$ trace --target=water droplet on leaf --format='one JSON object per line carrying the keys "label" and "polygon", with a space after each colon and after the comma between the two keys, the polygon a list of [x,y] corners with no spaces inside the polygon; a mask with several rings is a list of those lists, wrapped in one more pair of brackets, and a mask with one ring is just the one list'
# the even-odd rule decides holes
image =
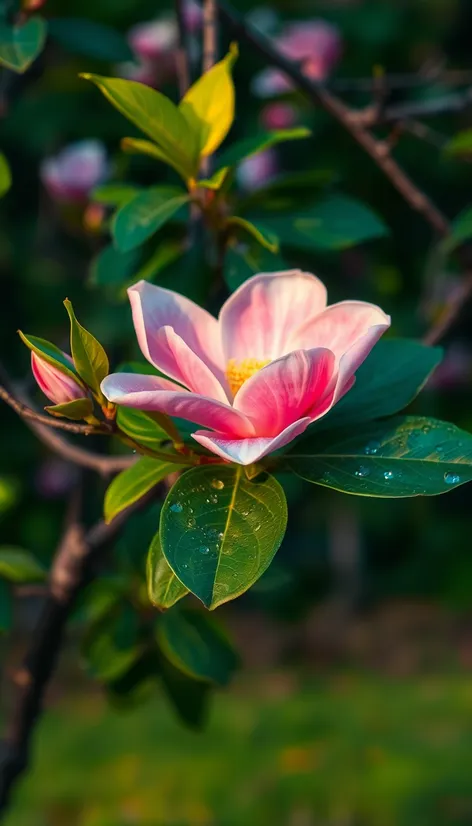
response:
{"label": "water droplet on leaf", "polygon": [[199,548],[199,552],[204,555],[210,553],[210,548],[207,546],[200,546]]}
{"label": "water droplet on leaf", "polygon": [[211,486],[216,489],[221,491],[224,487],[224,483],[223,481],[216,478],[215,478],[211,480]]}
{"label": "water droplet on leaf", "polygon": [[393,471],[389,470],[386,470],[383,475],[385,480],[389,481],[390,480],[394,478],[394,474]]}
{"label": "water droplet on leaf", "polygon": [[364,451],[366,455],[375,455],[380,447],[380,443],[377,441],[372,441],[367,444],[367,445],[364,450]]}
{"label": "water droplet on leaf", "polygon": [[183,508],[182,504],[179,502],[175,502],[177,503],[173,503],[170,507],[170,510],[175,513],[178,513],[182,512]]}
{"label": "water droplet on leaf", "polygon": [[445,483],[449,485],[453,485],[458,484],[461,480],[459,474],[456,473],[452,471],[451,471],[444,473],[444,479]]}
{"label": "water droplet on leaf", "polygon": [[355,476],[360,477],[362,478],[367,476],[371,473],[369,468],[364,466],[360,466],[355,472]]}

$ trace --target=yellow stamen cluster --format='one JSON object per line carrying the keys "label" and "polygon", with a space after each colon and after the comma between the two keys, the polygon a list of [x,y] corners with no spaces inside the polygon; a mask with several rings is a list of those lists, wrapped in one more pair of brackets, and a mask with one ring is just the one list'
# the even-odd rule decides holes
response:
{"label": "yellow stamen cluster", "polygon": [[235,395],[242,385],[255,373],[270,362],[270,360],[260,360],[253,358],[249,358],[242,361],[237,361],[234,359],[230,359],[227,364],[226,373],[226,377],[232,394]]}

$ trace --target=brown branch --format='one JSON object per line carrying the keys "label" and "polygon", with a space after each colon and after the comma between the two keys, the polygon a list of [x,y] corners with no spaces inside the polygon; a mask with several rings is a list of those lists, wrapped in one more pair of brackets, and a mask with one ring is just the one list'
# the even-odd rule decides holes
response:
{"label": "brown branch", "polygon": [[[467,85],[472,83],[472,70],[448,70],[444,71],[441,65],[430,67],[424,67],[415,73],[393,73],[384,75],[385,84],[389,90],[423,87],[438,82],[442,85],[453,86]],[[376,80],[374,76],[358,78],[334,78],[328,81],[328,87],[341,93],[348,92],[372,92],[376,84]]]}
{"label": "brown branch", "polygon": [[202,63],[203,73],[209,71],[217,60],[217,25],[218,21],[217,16],[217,7],[216,0],[204,0],[203,11],[203,59]]}
{"label": "brown branch", "polygon": [[191,79],[190,64],[190,51],[188,41],[188,34],[185,21],[184,6],[184,0],[175,0],[175,7],[178,31],[178,46],[176,56],[179,87],[180,96],[183,97],[190,86]]}
{"label": "brown branch", "polygon": [[430,345],[434,345],[441,341],[462,313],[465,305],[472,297],[472,273],[468,272],[452,293],[449,300],[442,310],[437,319],[432,325],[423,338],[424,343]]}
{"label": "brown branch", "polygon": [[77,595],[93,577],[94,564],[100,555],[117,537],[130,515],[149,501],[149,495],[119,515],[108,525],[101,521],[85,533],[81,525],[74,520],[68,525],[60,544],[51,570],[49,592],[23,664],[16,675],[17,694],[14,712],[5,737],[1,745],[0,762],[0,814],[6,811],[12,790],[17,780],[29,764],[31,745],[35,724],[42,711],[45,693],[56,666],[63,640],[66,625]]}
{"label": "brown branch", "polygon": [[368,107],[363,110],[352,112],[350,116],[353,121],[366,127],[370,127],[425,117],[430,117],[448,113],[455,113],[460,112],[472,105],[472,87],[462,91],[428,100],[405,102],[384,107],[382,111],[376,111],[374,107]]}
{"label": "brown branch", "polygon": [[14,398],[4,387],[0,385],[0,398],[4,400],[8,405],[24,419],[28,419],[52,428],[63,430],[70,433],[86,435],[99,434],[111,434],[111,428],[108,424],[104,423],[99,426],[84,424],[79,424],[71,422],[66,422],[61,419],[57,419],[51,416],[40,414],[33,410],[26,404]]}

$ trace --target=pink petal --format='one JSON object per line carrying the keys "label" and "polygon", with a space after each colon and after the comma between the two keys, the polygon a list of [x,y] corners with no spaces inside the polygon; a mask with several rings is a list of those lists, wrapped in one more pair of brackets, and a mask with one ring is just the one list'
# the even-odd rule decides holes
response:
{"label": "pink petal", "polygon": [[311,421],[310,417],[305,417],[291,424],[275,438],[252,438],[234,439],[230,438],[223,433],[213,433],[206,431],[198,431],[192,435],[194,439],[207,449],[228,461],[243,465],[248,465],[275,451],[284,446],[304,432]]}
{"label": "pink petal", "polygon": [[143,410],[157,411],[193,422],[233,436],[253,436],[255,431],[253,426],[246,416],[233,408],[216,400],[195,394],[183,389],[173,382],[157,376],[125,373],[108,375],[102,382],[102,391],[108,400],[117,404]]}
{"label": "pink petal", "polygon": [[153,345],[159,349],[159,369],[167,375],[184,385],[189,389],[202,395],[217,399],[225,403],[229,402],[227,396],[220,383],[212,371],[171,327],[165,326],[157,330],[153,337]]}
{"label": "pink petal", "polygon": [[145,281],[140,281],[128,290],[136,333],[139,345],[145,357],[160,370],[161,360],[167,358],[167,351],[162,352],[162,344],[156,340],[156,333],[162,327],[167,326],[172,327],[188,346],[210,369],[220,380],[224,380],[224,364],[221,349],[218,323],[216,319],[189,299],[175,292],[153,285]]}
{"label": "pink petal", "polygon": [[263,360],[273,360],[295,348],[288,345],[293,329],[299,328],[306,315],[318,314],[326,307],[326,289],[320,280],[313,275],[296,270],[282,272],[259,274],[246,281],[224,304],[220,313],[221,333],[225,362],[232,358],[241,361],[248,358]]}
{"label": "pink petal", "polygon": [[327,347],[335,353],[338,362],[347,351],[360,339],[366,335],[370,335],[370,329],[374,328],[372,345],[366,350],[364,359],[375,342],[390,325],[390,318],[378,306],[359,301],[344,301],[329,307],[317,315],[313,314],[294,332],[290,341],[291,349],[308,349],[316,347]]}
{"label": "pink petal", "polygon": [[324,410],[331,400],[335,385],[335,356],[330,350],[322,348],[310,350],[298,350],[280,358],[260,370],[244,383],[236,395],[234,401],[234,407],[246,415],[254,424],[257,435],[265,437],[275,437],[291,424],[305,416],[318,417],[319,411]]}
{"label": "pink petal", "polygon": [[386,329],[384,325],[379,324],[369,328],[367,332],[352,345],[341,357],[339,364],[338,378],[334,403],[338,401],[354,385],[355,373],[359,367],[365,360],[379,339]]}

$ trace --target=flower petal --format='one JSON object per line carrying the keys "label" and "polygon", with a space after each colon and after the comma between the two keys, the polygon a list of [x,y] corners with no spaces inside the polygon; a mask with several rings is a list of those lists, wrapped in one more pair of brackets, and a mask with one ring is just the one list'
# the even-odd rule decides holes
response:
{"label": "flower petal", "polygon": [[214,433],[206,431],[198,431],[191,435],[201,445],[222,458],[228,461],[243,465],[248,465],[275,451],[284,446],[304,432],[312,420],[307,416],[290,425],[275,438],[251,438],[233,439],[222,433]]}
{"label": "flower petal", "polygon": [[153,337],[154,344],[159,350],[159,369],[173,379],[181,383],[190,390],[206,396],[220,400],[225,404],[229,401],[223,388],[213,372],[171,327],[165,326],[157,330]]}
{"label": "flower petal", "polygon": [[157,330],[165,326],[172,327],[177,335],[181,337],[188,346],[210,369],[220,379],[224,378],[223,362],[218,323],[216,319],[206,311],[187,298],[175,292],[150,284],[145,281],[140,281],[128,290],[138,342],[145,357],[159,369],[164,369],[160,363],[167,354],[162,352],[160,343],[156,339]]}
{"label": "flower petal", "polygon": [[290,342],[291,349],[322,347],[326,347],[334,352],[338,361],[355,343],[369,332],[370,328],[380,328],[374,335],[375,341],[390,325],[390,317],[383,312],[378,306],[360,301],[345,301],[330,306],[318,315],[313,315],[304,322],[294,333]]}
{"label": "flower petal", "polygon": [[355,377],[355,373],[359,367],[365,360],[379,339],[386,329],[384,325],[378,324],[369,328],[367,332],[352,345],[340,358],[337,384],[335,395],[334,403],[340,399],[351,388],[354,383]]}
{"label": "flower petal", "polygon": [[294,329],[298,328],[307,314],[318,314],[326,307],[326,289],[317,277],[299,270],[292,270],[275,273],[263,273],[249,279],[225,302],[220,313],[221,334],[225,363],[230,359],[241,361],[248,358],[262,360],[273,360],[295,348],[287,345]]}
{"label": "flower petal", "polygon": [[110,374],[102,381],[101,389],[108,400],[121,405],[143,410],[156,411],[187,420],[203,426],[211,428],[232,436],[253,436],[255,431],[253,425],[246,416],[233,408],[214,399],[195,394],[183,389],[173,382],[156,376],[126,373]]}
{"label": "flower petal", "polygon": [[323,348],[308,350],[298,350],[280,358],[261,369],[243,384],[234,399],[234,407],[246,415],[254,424],[257,434],[264,437],[275,437],[287,427],[304,416],[317,417],[331,401],[335,385],[335,356],[330,350]]}

